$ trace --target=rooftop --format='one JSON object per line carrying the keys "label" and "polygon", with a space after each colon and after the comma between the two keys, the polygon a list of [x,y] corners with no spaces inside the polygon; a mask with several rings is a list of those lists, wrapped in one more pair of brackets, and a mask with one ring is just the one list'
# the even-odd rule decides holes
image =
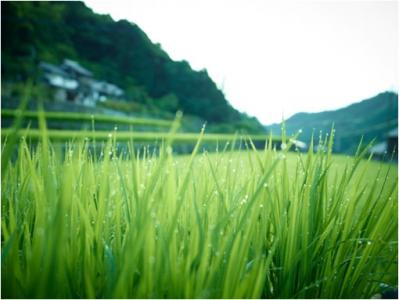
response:
{"label": "rooftop", "polygon": [[92,73],[83,67],[77,62],[69,59],[64,59],[62,66],[63,69],[71,69],[77,73],[84,76],[91,77],[92,75]]}
{"label": "rooftop", "polygon": [[40,68],[47,72],[55,74],[66,77],[68,77],[68,74],[63,70],[59,67],[55,65],[48,63],[44,62],[40,62],[39,65]]}

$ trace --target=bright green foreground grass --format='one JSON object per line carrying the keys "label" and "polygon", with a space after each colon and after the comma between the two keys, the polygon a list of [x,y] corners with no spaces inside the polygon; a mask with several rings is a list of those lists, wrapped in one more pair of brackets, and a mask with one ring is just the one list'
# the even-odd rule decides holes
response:
{"label": "bright green foreground grass", "polygon": [[192,156],[174,157],[167,142],[160,152],[160,157],[144,151],[132,157],[116,156],[113,141],[110,137],[99,160],[88,149],[89,142],[76,142],[69,147],[64,158],[55,153],[45,139],[35,151],[23,140],[19,142],[19,155],[15,162],[2,165],[2,297],[123,298],[187,297],[248,298],[270,297],[277,298],[368,298],[379,290],[380,283],[397,286],[397,166],[366,161],[361,156],[346,158],[325,153],[302,155],[282,152],[249,150],[240,152],[227,150],[216,154],[208,154],[195,150]]}

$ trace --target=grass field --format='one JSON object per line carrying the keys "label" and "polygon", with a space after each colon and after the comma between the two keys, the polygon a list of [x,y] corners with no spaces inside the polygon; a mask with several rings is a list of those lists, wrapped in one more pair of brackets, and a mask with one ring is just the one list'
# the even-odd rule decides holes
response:
{"label": "grass field", "polygon": [[[141,132],[119,131],[110,132],[108,131],[88,131],[82,130],[78,131],[74,130],[48,130],[47,133],[48,138],[53,141],[65,141],[89,139],[93,140],[94,139],[98,141],[105,141],[111,137],[113,137],[117,140],[126,142],[132,140],[141,142],[146,141],[155,141],[153,140],[161,141],[166,139],[170,134],[167,132]],[[205,134],[202,141],[215,142],[228,142],[241,137],[234,134]],[[198,133],[174,133],[173,138],[175,143],[195,143],[198,138]],[[42,136],[41,131],[36,129],[26,129],[18,132],[18,136],[27,138],[33,140],[40,140]],[[268,137],[264,135],[250,135],[250,137],[253,142],[262,141],[264,142]],[[3,137],[7,137],[12,133],[12,129],[3,129],[1,134]],[[278,137],[274,137],[272,141],[276,142],[282,140]]]}
{"label": "grass field", "polygon": [[[125,125],[141,125],[154,126],[165,127],[169,128],[172,124],[172,121],[168,120],[164,120],[144,118],[135,118],[124,116],[116,116],[96,114],[89,114],[73,112],[54,112],[46,111],[44,113],[47,120],[69,121],[88,122],[96,122],[116,124]],[[30,119],[37,119],[40,113],[36,111],[21,111],[6,109],[2,109],[1,114],[3,118],[15,118],[18,114],[22,114],[25,118]]]}
{"label": "grass field", "polygon": [[[32,147],[12,130],[2,149],[2,292],[2,297],[23,298],[94,298],[238,298],[369,298],[380,290],[381,284],[397,287],[397,166],[392,164],[382,164],[365,159],[365,151],[361,147],[355,157],[333,156],[330,151],[304,154],[273,150],[271,146],[260,151],[251,146],[239,148],[233,142],[214,154],[199,151],[201,142],[207,138],[202,132],[191,156],[174,156],[172,151],[175,128],[166,138],[157,155],[144,149],[136,153],[131,141],[128,153],[116,154],[116,137],[111,135],[98,157],[91,152],[90,141],[81,140],[70,143],[64,156],[54,151],[42,121],[39,146]],[[18,159],[10,160],[13,144],[18,146]],[[332,138],[326,142],[331,150]]]}

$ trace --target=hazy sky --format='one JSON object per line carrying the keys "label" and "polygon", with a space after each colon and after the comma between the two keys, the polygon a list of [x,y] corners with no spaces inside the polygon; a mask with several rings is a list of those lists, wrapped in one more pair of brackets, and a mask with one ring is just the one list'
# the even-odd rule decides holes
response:
{"label": "hazy sky", "polygon": [[287,118],[299,111],[314,112],[338,108],[369,97],[386,90],[397,90],[399,74],[398,23],[398,3],[394,1],[297,1],[217,0],[150,0],[108,1],[90,0],[84,2],[96,12],[111,15],[115,20],[126,19],[135,23],[145,32],[153,42],[161,44],[163,49],[175,60],[187,60],[195,71],[206,68],[211,77],[224,92],[229,102],[238,109],[256,117],[265,124],[281,121],[283,115]]}

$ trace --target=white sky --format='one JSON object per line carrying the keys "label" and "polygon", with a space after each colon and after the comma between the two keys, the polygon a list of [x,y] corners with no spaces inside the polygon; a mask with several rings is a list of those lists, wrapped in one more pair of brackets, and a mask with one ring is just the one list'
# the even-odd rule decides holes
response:
{"label": "white sky", "polygon": [[283,115],[287,118],[300,111],[313,112],[338,108],[364,99],[386,90],[397,90],[399,74],[398,21],[398,1],[314,1],[208,0],[149,0],[111,1],[89,0],[84,2],[97,13],[110,14],[115,20],[126,19],[135,23],[145,32],[154,43],[160,43],[173,60],[187,60],[194,70],[206,69],[218,86],[222,88],[229,102],[238,109],[256,117],[265,124],[281,121]]}

